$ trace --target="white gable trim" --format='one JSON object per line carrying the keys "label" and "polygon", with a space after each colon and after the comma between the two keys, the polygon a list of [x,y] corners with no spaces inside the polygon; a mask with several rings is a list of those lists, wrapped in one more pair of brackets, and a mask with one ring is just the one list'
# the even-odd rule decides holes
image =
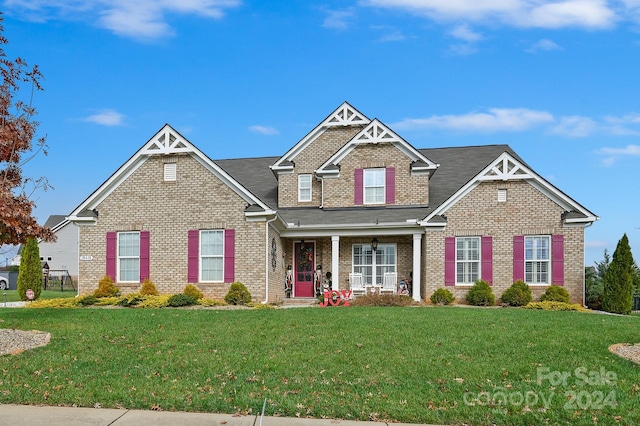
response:
{"label": "white gable trim", "polygon": [[365,125],[369,124],[371,120],[347,102],[345,102],[331,113],[328,117],[312,130],[302,139],[281,157],[270,167],[274,172],[283,171],[289,171],[293,169],[293,165],[284,163],[293,162],[296,156],[300,153],[310,144],[326,131],[330,127],[357,125]]}
{"label": "white gable trim", "polygon": [[356,135],[316,170],[318,175],[336,173],[336,170],[326,170],[326,167],[333,164],[338,165],[357,145],[368,144],[389,143],[393,145],[398,149],[412,161],[422,161],[427,165],[419,170],[435,170],[439,165],[432,162],[411,145],[376,118],[372,121],[360,132]]}
{"label": "white gable trim", "polygon": [[181,153],[190,155],[249,204],[255,204],[267,211],[271,211],[271,209],[235,180],[208,157],[167,124],[157,133],[94,192],[69,215],[67,219],[73,222],[95,222],[97,218],[77,216],[82,212],[94,209],[153,155],[169,155]]}
{"label": "white gable trim", "polygon": [[598,217],[544,179],[532,170],[516,159],[507,152],[504,152],[447,200],[439,206],[429,215],[420,222],[424,226],[434,226],[427,222],[437,215],[443,215],[449,209],[475,188],[482,182],[487,181],[497,181],[524,180],[537,189],[554,202],[567,211],[574,210],[585,215],[584,219],[573,220],[583,223],[590,223],[599,219]]}

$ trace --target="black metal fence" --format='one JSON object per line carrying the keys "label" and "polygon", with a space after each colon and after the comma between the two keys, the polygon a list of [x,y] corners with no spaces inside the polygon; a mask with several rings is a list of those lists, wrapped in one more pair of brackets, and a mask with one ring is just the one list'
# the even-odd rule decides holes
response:
{"label": "black metal fence", "polygon": [[640,311],[640,295],[634,295],[633,300],[633,305],[632,310],[636,311]]}

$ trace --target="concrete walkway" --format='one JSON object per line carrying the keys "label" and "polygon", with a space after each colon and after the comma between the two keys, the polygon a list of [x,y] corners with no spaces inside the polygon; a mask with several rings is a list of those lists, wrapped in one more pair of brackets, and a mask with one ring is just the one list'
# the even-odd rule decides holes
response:
{"label": "concrete walkway", "polygon": [[[237,426],[353,426],[373,423],[365,422],[341,420],[273,417],[266,416],[261,419],[259,415],[245,416],[226,414],[199,413],[114,409],[105,409],[16,405],[0,405],[0,425],[13,426],[118,426],[140,426],[147,425],[170,426],[211,426],[216,425]],[[379,422],[380,425],[409,426],[409,424]]]}

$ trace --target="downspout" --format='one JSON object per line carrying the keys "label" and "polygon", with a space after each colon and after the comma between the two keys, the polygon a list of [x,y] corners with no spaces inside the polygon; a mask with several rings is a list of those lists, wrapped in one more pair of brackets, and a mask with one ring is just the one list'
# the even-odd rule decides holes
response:
{"label": "downspout", "polygon": [[277,219],[277,216],[274,216],[273,218],[266,221],[265,226],[265,300],[261,304],[267,304],[269,296],[269,233],[268,235],[269,224]]}
{"label": "downspout", "polygon": [[324,201],[324,178],[320,176],[318,178],[320,179],[321,183],[321,203],[319,207],[321,209],[323,209]]}

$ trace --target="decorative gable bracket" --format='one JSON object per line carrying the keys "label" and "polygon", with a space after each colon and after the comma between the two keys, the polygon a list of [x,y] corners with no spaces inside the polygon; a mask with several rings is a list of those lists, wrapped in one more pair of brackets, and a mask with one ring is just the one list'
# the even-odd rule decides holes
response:
{"label": "decorative gable bracket", "polygon": [[361,125],[366,125],[371,121],[366,117],[346,102],[345,102],[326,119],[324,123],[327,127],[338,126]]}
{"label": "decorative gable bracket", "polygon": [[180,135],[175,132],[173,132],[171,126],[165,125],[162,130],[155,135],[155,137],[150,140],[142,150],[142,154],[150,155],[159,154],[168,155],[173,154],[193,152],[193,149],[189,147],[189,145]]}
{"label": "decorative gable bracket", "polygon": [[478,180],[485,181],[490,181],[501,180],[503,181],[519,179],[532,179],[534,176],[526,170],[520,165],[513,161],[513,159],[508,156],[503,156],[503,158],[491,167],[481,176],[479,176]]}

